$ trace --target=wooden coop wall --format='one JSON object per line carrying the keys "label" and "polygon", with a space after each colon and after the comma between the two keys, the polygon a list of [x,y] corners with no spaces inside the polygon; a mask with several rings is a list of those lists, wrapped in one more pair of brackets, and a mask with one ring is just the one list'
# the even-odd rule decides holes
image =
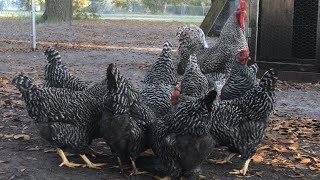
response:
{"label": "wooden coop wall", "polygon": [[280,70],[287,71],[314,72],[320,72],[320,4],[320,0],[260,0],[259,5],[258,35],[257,50],[257,60],[261,68],[266,69],[274,67]]}

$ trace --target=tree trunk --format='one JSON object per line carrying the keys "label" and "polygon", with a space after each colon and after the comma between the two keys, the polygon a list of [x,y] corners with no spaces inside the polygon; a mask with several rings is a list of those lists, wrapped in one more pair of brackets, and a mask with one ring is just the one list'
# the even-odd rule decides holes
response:
{"label": "tree trunk", "polygon": [[208,34],[210,30],[213,26],[223,8],[227,2],[229,0],[211,0],[211,6],[208,12],[200,26],[200,27],[206,35]]}
{"label": "tree trunk", "polygon": [[72,22],[73,9],[72,6],[72,0],[46,0],[45,4],[46,6],[45,12],[44,13],[38,23],[41,23],[45,22],[49,24],[66,24],[71,26]]}
{"label": "tree trunk", "polygon": [[161,5],[162,7],[162,14],[166,14],[167,10],[167,0],[163,0]]}

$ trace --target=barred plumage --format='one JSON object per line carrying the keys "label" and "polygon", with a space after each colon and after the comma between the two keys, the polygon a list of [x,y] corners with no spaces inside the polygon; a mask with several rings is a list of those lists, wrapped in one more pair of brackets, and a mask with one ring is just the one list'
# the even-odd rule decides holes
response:
{"label": "barred plumage", "polygon": [[155,113],[157,117],[161,117],[169,113],[170,112],[172,107],[170,103],[170,96],[174,88],[173,86],[169,85],[160,85],[150,84],[146,84],[144,88],[141,92],[141,95],[146,105]]}
{"label": "barred plumage", "polygon": [[267,126],[269,117],[273,110],[275,102],[274,99],[274,90],[276,85],[277,75],[273,69],[269,69],[262,78],[259,84],[250,90],[243,96],[239,98],[231,100],[220,101],[213,104],[212,113],[211,112],[212,120],[211,133],[220,145],[228,147],[230,152],[241,154],[242,158],[247,160],[243,168],[240,172],[244,174],[246,173],[250,159],[255,153],[258,145],[260,144],[264,136],[264,131]]}
{"label": "barred plumage", "polygon": [[176,78],[176,72],[175,67],[172,61],[171,56],[172,48],[172,44],[168,41],[166,41],[163,46],[163,49],[158,59],[147,73],[144,79],[144,83],[147,84],[154,84],[161,85],[159,84],[168,85],[175,85],[177,81]]}
{"label": "barred plumage", "polygon": [[91,152],[88,148],[92,140],[92,139],[100,137],[98,122],[100,120],[102,112],[102,97],[107,92],[107,88],[105,80],[84,91],[74,91],[69,89],[40,87],[32,84],[32,80],[28,77],[21,74],[14,78],[12,82],[19,90],[21,92],[27,108],[29,116],[34,119],[40,130],[40,134],[43,138],[52,143],[59,148],[77,153],[87,153]]}
{"label": "barred plumage", "polygon": [[152,148],[155,154],[159,156],[166,169],[166,173],[173,178],[183,176],[185,177],[193,175],[200,171],[200,165],[207,157],[211,152],[215,144],[215,142],[210,133],[211,123],[211,116],[210,111],[212,107],[212,104],[216,96],[216,91],[211,91],[205,96],[193,101],[186,101],[179,104],[171,113],[164,117],[159,119],[151,124],[150,136],[151,138]]}
{"label": "barred plumage", "polygon": [[192,48],[194,52],[206,48],[208,48],[208,45],[205,39],[205,35],[201,28],[197,27],[199,26],[194,25],[190,24],[192,25],[185,25],[178,27],[178,31],[176,35],[178,39],[180,44],[178,49],[180,61],[179,62],[177,70],[178,74],[182,75],[185,73],[185,69],[188,63],[190,55],[190,51]]}
{"label": "barred plumage", "polygon": [[155,117],[152,111],[146,106],[145,106],[139,93],[127,79],[121,75],[115,64],[110,64],[107,70],[108,88],[108,94],[104,98],[104,108],[100,126],[101,132],[103,132],[103,137],[111,148],[112,152],[123,161],[129,161],[131,160],[133,168],[133,174],[138,173],[134,162],[138,155],[146,149],[148,140],[146,135],[147,127]]}
{"label": "barred plumage", "polygon": [[61,56],[58,51],[51,47],[48,47],[45,52],[45,54],[47,57],[48,63],[45,67],[45,78],[44,87],[67,88],[72,90],[77,91],[79,91],[84,90],[88,88],[88,83],[82,81],[78,78],[71,74],[66,66],[61,63]]}
{"label": "barred plumage", "polygon": [[191,55],[189,59],[188,65],[182,80],[181,81],[181,94],[188,96],[194,97],[198,98],[206,94],[209,90],[209,86],[207,78],[204,75],[201,71],[198,65],[196,56],[192,55]]}
{"label": "barred plumage", "polygon": [[256,79],[256,74],[258,70],[258,67],[256,63],[252,65],[248,68],[247,63],[249,56],[249,51],[245,50],[242,50],[236,55],[234,64],[229,77],[227,81],[223,87],[221,91],[221,97],[220,95],[221,100],[228,100],[237,98],[242,96],[243,95],[257,84]]}

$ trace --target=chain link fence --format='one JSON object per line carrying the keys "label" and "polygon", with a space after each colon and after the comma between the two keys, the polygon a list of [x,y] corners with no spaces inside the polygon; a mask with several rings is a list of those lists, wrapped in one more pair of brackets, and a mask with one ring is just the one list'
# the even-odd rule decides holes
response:
{"label": "chain link fence", "polygon": [[30,5],[27,1],[9,0],[0,0],[0,42],[2,47],[1,49],[7,50],[14,49],[15,46],[21,48],[26,47],[30,48],[32,44],[31,40],[32,30],[32,25],[30,9]]}

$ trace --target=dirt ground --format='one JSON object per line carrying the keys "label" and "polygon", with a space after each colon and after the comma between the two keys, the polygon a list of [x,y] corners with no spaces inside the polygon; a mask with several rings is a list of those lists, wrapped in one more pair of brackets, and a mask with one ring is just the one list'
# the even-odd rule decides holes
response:
{"label": "dirt ground", "polygon": [[[54,151],[52,146],[41,139],[32,120],[28,115],[19,93],[10,83],[12,78],[21,71],[32,77],[36,83],[41,84],[43,80],[43,74],[46,60],[43,54],[46,47],[53,46],[62,54],[63,61],[75,75],[82,79],[93,83],[100,81],[104,78],[107,65],[112,62],[117,63],[122,73],[139,88],[146,71],[158,56],[165,40],[170,40],[174,46],[174,56],[177,60],[177,49],[178,43],[175,37],[176,29],[183,23],[170,22],[127,21],[123,20],[75,21],[73,27],[49,26],[38,25],[37,29],[38,33],[38,49],[34,52],[30,51],[30,43],[25,35],[19,36],[19,26],[14,26],[22,20],[1,20],[0,23],[8,26],[0,26],[0,156],[0,179],[116,179],[125,179],[117,168],[104,168],[97,170],[82,168],[71,168],[59,167],[60,159]],[[280,81],[276,92],[277,98],[276,110],[266,131],[266,140],[260,147],[249,167],[249,175],[244,177],[231,175],[227,172],[241,168],[243,161],[237,157],[230,163],[222,165],[209,164],[205,162],[202,166],[202,174],[208,179],[289,179],[293,178],[310,179],[320,179],[320,83],[313,84],[307,83],[296,83]],[[106,155],[93,158],[93,162],[106,162],[111,166],[116,164],[116,160],[111,154],[103,139],[96,139],[92,146],[95,150],[103,151]],[[142,157],[138,159],[138,168],[154,172],[154,157]],[[221,158],[227,154],[225,148],[213,150],[211,158]],[[151,179],[151,176],[138,176],[131,179]],[[72,157],[72,161],[81,162],[79,157]],[[214,39],[209,38],[209,45],[214,44]],[[9,33],[14,32],[15,36]]]}

